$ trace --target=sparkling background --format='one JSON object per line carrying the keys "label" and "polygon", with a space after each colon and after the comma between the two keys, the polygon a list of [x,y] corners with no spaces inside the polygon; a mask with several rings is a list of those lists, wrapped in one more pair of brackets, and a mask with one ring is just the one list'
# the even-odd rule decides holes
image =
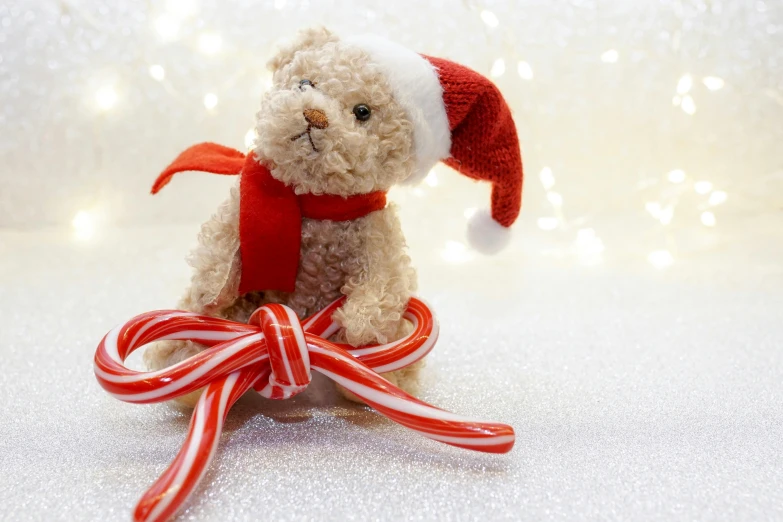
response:
{"label": "sparkling background", "polygon": [[393,190],[421,281],[421,295],[432,303],[442,322],[442,336],[426,371],[422,398],[451,411],[509,422],[518,430],[517,448],[507,456],[478,455],[429,442],[338,398],[324,380],[297,399],[279,404],[247,397],[232,415],[213,469],[182,520],[312,519],[753,520],[783,518],[783,465],[779,448],[783,423],[783,151],[783,7],[779,1],[628,1],[234,2],[200,1],[114,2],[5,2],[0,7],[0,356],[0,520],[126,520],[135,501],[175,455],[185,433],[188,415],[166,405],[133,406],[111,399],[95,383],[90,363],[96,343],[109,328],[139,312],[172,306],[188,280],[185,256],[201,223],[225,196],[230,179],[189,175],[153,199],[147,192],[157,172],[185,146],[208,139],[243,149],[259,98],[270,78],[264,67],[276,40],[317,22],[344,34],[371,31],[394,38],[416,50],[453,59],[494,77],[515,112],[527,173],[524,208],[510,247],[493,258],[477,254],[465,242],[466,218],[489,203],[489,190],[438,166],[420,186]]}

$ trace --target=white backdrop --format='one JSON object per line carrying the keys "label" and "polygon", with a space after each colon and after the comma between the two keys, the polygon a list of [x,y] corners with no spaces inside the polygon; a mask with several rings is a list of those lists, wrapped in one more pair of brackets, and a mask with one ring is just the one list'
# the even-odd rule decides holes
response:
{"label": "white backdrop", "polygon": [[[736,219],[779,212],[783,199],[783,13],[780,2],[734,0],[472,1],[392,2],[167,0],[159,2],[9,1],[0,7],[2,54],[0,66],[3,100],[0,151],[0,226],[18,228],[69,224],[79,212],[86,225],[201,222],[224,195],[228,180],[202,175],[188,176],[154,199],[147,192],[157,172],[184,147],[206,139],[241,148],[269,76],[264,67],[276,41],[307,25],[323,24],[342,33],[373,32],[389,36],[417,50],[457,60],[495,78],[513,108],[522,143],[526,175],[523,220],[555,231],[564,242],[578,241],[578,230],[589,226],[603,242],[603,234],[592,220],[619,215],[638,220],[639,229],[626,239],[643,251],[663,248],[665,234],[687,234],[686,244],[702,244]],[[424,186],[411,199],[397,191],[411,215],[442,205],[444,220],[458,218],[467,207],[486,206],[487,189],[465,182],[444,168],[436,188]]]}

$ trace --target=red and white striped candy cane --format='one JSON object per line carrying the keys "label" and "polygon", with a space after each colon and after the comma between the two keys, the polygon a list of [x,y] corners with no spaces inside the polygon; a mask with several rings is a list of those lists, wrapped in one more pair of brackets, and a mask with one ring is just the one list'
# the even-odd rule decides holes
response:
{"label": "red and white striped candy cane", "polygon": [[[175,515],[198,484],[214,455],[227,413],[236,400],[252,387],[266,398],[287,399],[303,391],[311,380],[311,368],[325,375],[352,392],[385,416],[429,438],[455,446],[485,452],[500,453],[509,452],[514,443],[514,430],[506,424],[473,420],[436,408],[405,393],[378,374],[406,367],[427,355],[437,341],[438,327],[430,308],[420,300],[412,298],[404,316],[415,325],[412,333],[401,340],[386,344],[356,348],[326,340],[340,328],[331,318],[343,302],[342,298],[301,323],[290,308],[276,304],[263,305],[246,324],[179,311],[159,311],[142,314],[111,330],[99,344],[95,357],[95,374],[101,386],[115,397],[126,402],[147,403],[164,401],[204,388],[193,414],[184,445],[170,466],[143,496],[136,508],[134,518],[139,521],[163,521]],[[153,372],[139,372],[127,368],[123,362],[135,349],[158,340],[190,340],[210,347],[198,354],[173,366]]]}

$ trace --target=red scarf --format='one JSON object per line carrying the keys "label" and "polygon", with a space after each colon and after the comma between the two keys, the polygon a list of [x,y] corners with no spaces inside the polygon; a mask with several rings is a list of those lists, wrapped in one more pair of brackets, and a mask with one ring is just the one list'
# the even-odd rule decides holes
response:
{"label": "red scarf", "polygon": [[199,171],[227,175],[240,174],[240,208],[239,227],[242,270],[239,292],[243,294],[251,291],[278,290],[289,292],[294,290],[299,261],[302,217],[322,220],[349,221],[384,208],[386,204],[386,194],[382,191],[348,197],[332,195],[295,194],[292,188],[273,178],[269,170],[258,162],[252,154],[246,155],[239,151],[213,143],[201,143],[185,150],[158,176],[152,188],[153,195],[166,185],[174,174],[185,171]]}

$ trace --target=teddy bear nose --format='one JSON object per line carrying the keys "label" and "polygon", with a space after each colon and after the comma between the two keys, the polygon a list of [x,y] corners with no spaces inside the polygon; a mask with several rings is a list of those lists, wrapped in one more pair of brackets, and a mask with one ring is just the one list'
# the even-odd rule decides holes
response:
{"label": "teddy bear nose", "polygon": [[313,127],[320,129],[324,129],[328,127],[328,119],[326,115],[323,111],[316,109],[307,109],[302,112],[307,122]]}

